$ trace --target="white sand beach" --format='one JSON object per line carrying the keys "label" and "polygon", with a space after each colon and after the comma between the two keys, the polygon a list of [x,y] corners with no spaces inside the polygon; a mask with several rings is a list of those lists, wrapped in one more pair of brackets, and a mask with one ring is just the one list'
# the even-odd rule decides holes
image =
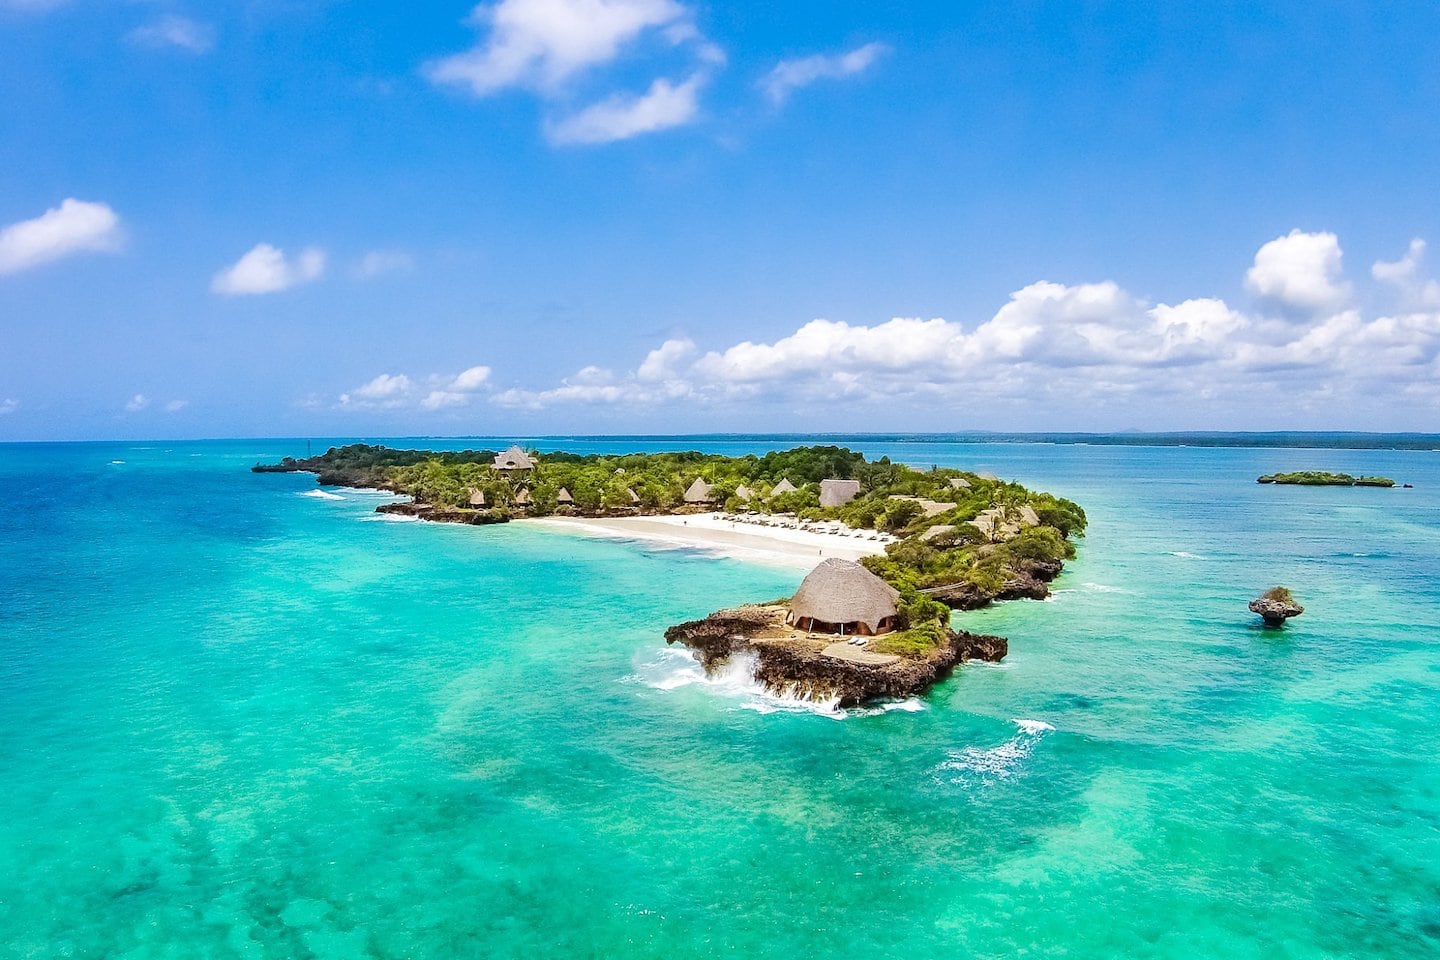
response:
{"label": "white sand beach", "polygon": [[770,516],[750,516],[734,519],[718,513],[684,515],[607,518],[547,517],[521,521],[568,531],[613,538],[646,540],[670,546],[702,549],[733,558],[808,570],[821,560],[833,557],[855,561],[865,556],[882,554],[889,537],[873,530],[836,532],[814,529],[801,529],[793,519]]}

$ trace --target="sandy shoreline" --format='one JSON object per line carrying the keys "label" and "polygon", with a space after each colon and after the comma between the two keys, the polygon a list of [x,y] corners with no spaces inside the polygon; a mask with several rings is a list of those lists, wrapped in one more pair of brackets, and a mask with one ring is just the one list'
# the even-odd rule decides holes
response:
{"label": "sandy shoreline", "polygon": [[863,537],[846,534],[810,531],[724,520],[716,513],[686,515],[608,518],[548,517],[518,521],[526,524],[547,526],[558,530],[612,538],[645,540],[670,546],[700,549],[731,558],[808,570],[822,560],[833,557],[855,561],[865,556],[883,554],[885,541],[868,539],[875,531],[864,531]]}

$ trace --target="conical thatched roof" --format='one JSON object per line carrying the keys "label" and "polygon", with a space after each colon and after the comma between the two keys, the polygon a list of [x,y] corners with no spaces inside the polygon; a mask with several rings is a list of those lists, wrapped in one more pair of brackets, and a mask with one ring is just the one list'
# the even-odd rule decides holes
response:
{"label": "conical thatched roof", "polygon": [[567,488],[563,487],[558,492],[556,498],[557,502],[561,504],[573,504],[574,500]]}
{"label": "conical thatched roof", "polygon": [[778,496],[783,494],[795,492],[797,489],[787,478],[783,478],[771,491],[770,496]]}
{"label": "conical thatched roof", "polygon": [[896,617],[899,593],[874,574],[853,561],[831,558],[823,561],[806,577],[791,601],[789,619],[793,622],[808,619],[834,624],[863,623],[873,632],[878,632],[884,619]]}
{"label": "conical thatched roof", "polygon": [[970,489],[972,486],[968,480],[962,477],[950,478],[950,485],[952,489]]}
{"label": "conical thatched roof", "polygon": [[476,489],[472,489],[469,498],[469,505],[473,507],[486,507],[486,499],[483,490]]}
{"label": "conical thatched roof", "polygon": [[532,503],[532,498],[528,489],[521,488],[516,494],[514,498],[514,504],[517,506],[530,506]]}
{"label": "conical thatched roof", "polygon": [[735,491],[735,495],[739,500],[748,501],[753,498],[753,492],[746,486],[742,484],[737,487]]}
{"label": "conical thatched roof", "polygon": [[642,501],[640,497],[632,488],[627,488],[627,492],[629,499],[632,504],[638,504]]}
{"label": "conical thatched roof", "polygon": [[683,498],[685,503],[706,503],[711,501],[711,485],[707,483],[701,478],[697,478],[686,491]]}
{"label": "conical thatched roof", "polygon": [[510,470],[529,470],[534,468],[535,464],[533,459],[518,445],[513,445],[505,451],[494,458],[494,469],[505,471]]}
{"label": "conical thatched roof", "polygon": [[820,485],[820,506],[825,507],[837,507],[847,504],[856,498],[860,492],[860,484],[858,480],[836,479],[823,479]]}

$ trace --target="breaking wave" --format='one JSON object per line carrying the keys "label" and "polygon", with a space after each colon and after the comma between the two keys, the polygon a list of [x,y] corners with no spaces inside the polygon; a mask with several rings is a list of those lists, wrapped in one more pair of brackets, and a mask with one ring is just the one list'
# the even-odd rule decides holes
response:
{"label": "breaking wave", "polygon": [[308,498],[338,501],[347,498],[324,490],[316,489],[304,491],[298,495]]}
{"label": "breaking wave", "polygon": [[856,708],[840,708],[837,699],[815,700],[771,692],[755,681],[756,657],[752,654],[736,654],[721,668],[707,675],[696,657],[688,650],[667,647],[655,659],[639,666],[635,673],[623,678],[621,682],[636,683],[658,690],[669,691],[696,685],[722,697],[738,701],[732,709],[753,711],[765,715],[776,713],[808,713],[839,720],[853,717],[876,716],[891,712],[919,712],[929,708],[918,698],[879,702]]}
{"label": "breaking wave", "polygon": [[935,769],[936,781],[960,785],[985,784],[1017,775],[1040,741],[1048,734],[1055,731],[1055,727],[1044,721],[1032,719],[1011,719],[1018,731],[1009,740],[995,747],[985,748],[970,746],[951,753],[948,759],[939,764]]}

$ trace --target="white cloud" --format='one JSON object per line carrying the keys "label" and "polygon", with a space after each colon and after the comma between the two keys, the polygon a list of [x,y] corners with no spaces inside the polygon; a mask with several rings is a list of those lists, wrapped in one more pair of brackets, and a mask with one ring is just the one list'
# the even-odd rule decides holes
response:
{"label": "white cloud", "polygon": [[20,406],[19,401],[12,398],[8,398],[0,402],[0,417],[14,413]]}
{"label": "white cloud", "polygon": [[563,119],[546,123],[546,134],[553,144],[602,144],[692,123],[698,114],[697,94],[705,78],[698,73],[677,86],[663,78],[657,78],[644,95],[615,94]]}
{"label": "white cloud", "polygon": [[14,223],[0,229],[0,275],[17,272],[82,252],[112,252],[118,250],[121,243],[120,218],[107,204],[82,201],[67,197],[60,205],[33,219]]}
{"label": "white cloud", "polygon": [[480,389],[488,383],[492,370],[487,366],[474,366],[462,372],[454,378],[449,386],[450,390],[461,392],[473,392]]}
{"label": "white cloud", "polygon": [[185,17],[169,15],[133,30],[127,36],[132,43],[153,48],[177,48],[193,54],[202,54],[212,50],[215,41],[214,30],[209,26]]}
{"label": "white cloud", "polygon": [[382,374],[363,385],[339,396],[339,405],[345,407],[368,408],[401,406],[405,404],[413,386],[409,378],[403,374]]}
{"label": "white cloud", "polygon": [[382,374],[362,386],[338,396],[338,407],[354,409],[393,409],[417,406],[421,409],[432,411],[468,405],[477,393],[488,388],[491,370],[488,366],[473,366],[456,375],[433,375],[423,380],[427,387],[421,388],[406,374]]}
{"label": "white cloud", "polygon": [[[1183,411],[1200,402],[1233,402],[1248,410],[1351,404],[1388,396],[1394,402],[1440,404],[1440,306],[1368,317],[1346,304],[1352,291],[1339,269],[1339,245],[1332,235],[1292,234],[1262,248],[1249,275],[1265,303],[1296,311],[1286,320],[1239,311],[1218,298],[1198,297],[1173,304],[1145,302],[1112,282],[1070,285],[1041,281],[1017,290],[991,317],[971,326],[938,318],[893,318],[870,326],[817,318],[772,341],[738,343],[701,352],[688,338],[671,338],[647,354],[628,375],[590,366],[550,389],[508,389],[491,397],[500,405],[535,409],[573,404],[618,404],[653,408],[682,397],[692,404],[745,401],[829,404],[840,398],[890,409],[906,399],[927,404],[1018,405],[1041,399],[1054,411],[1117,403],[1133,404],[1142,411],[1166,404]],[[1387,282],[1413,269],[1378,270]]]}
{"label": "white cloud", "polygon": [[124,409],[128,412],[139,412],[149,407],[152,401],[143,394],[136,394],[125,404]]}
{"label": "white cloud", "polygon": [[839,55],[814,55],[802,58],[780,61],[758,84],[772,102],[778,106],[784,103],[793,92],[822,79],[838,79],[864,72],[889,48],[881,43],[872,42]]}
{"label": "white cloud", "polygon": [[324,251],[314,247],[303,250],[294,263],[290,262],[282,250],[265,243],[260,243],[244,255],[233,265],[216,274],[211,283],[212,291],[226,295],[252,295],[279,292],[318,279],[324,273],[326,258]]}
{"label": "white cloud", "polygon": [[[542,128],[553,144],[602,144],[689,124],[699,115],[698,94],[711,73],[726,63],[726,51],[700,34],[690,8],[676,0],[500,0],[475,7],[468,21],[483,33],[480,42],[468,51],[427,63],[421,72],[434,84],[462,88],[480,98],[513,88],[531,89],[549,103],[566,111],[563,115],[549,114]],[[683,47],[696,63],[688,79],[678,82],[658,76],[644,93],[614,91],[577,110],[570,105],[579,79],[630,56],[649,56],[657,46],[665,51]]]}
{"label": "white cloud", "polygon": [[697,350],[695,343],[687,338],[666,340],[662,345],[649,353],[637,369],[637,378],[643,381],[656,382],[675,379],[679,375],[677,371],[678,365],[693,356]]}
{"label": "white cloud", "polygon": [[431,82],[464,86],[476,96],[486,96],[512,86],[529,86],[552,92],[578,73],[616,60],[624,48],[649,30],[679,26],[689,19],[689,10],[673,0],[502,0],[493,4],[481,4],[473,9],[468,22],[487,33],[483,41],[469,51],[432,62],[423,70]]}
{"label": "white cloud", "polygon": [[1338,308],[1350,298],[1350,286],[1342,280],[1342,250],[1334,233],[1307,233],[1296,229],[1286,236],[1268,242],[1260,248],[1246,277],[1248,288],[1265,302],[1288,313],[1306,315]]}
{"label": "white cloud", "polygon": [[354,273],[357,278],[369,279],[389,274],[406,273],[413,269],[414,261],[410,254],[400,250],[373,250],[366,253],[355,267]]}
{"label": "white cloud", "polygon": [[173,414],[179,412],[189,405],[189,401],[184,399],[175,399],[168,402],[164,407],[164,411],[169,414]]}
{"label": "white cloud", "polygon": [[1433,279],[1425,279],[1420,276],[1420,269],[1427,246],[1423,239],[1416,238],[1411,240],[1405,256],[1394,262],[1377,261],[1372,267],[1371,273],[1374,278],[1397,289],[1403,294],[1406,305],[1423,308],[1440,306],[1440,281]]}

